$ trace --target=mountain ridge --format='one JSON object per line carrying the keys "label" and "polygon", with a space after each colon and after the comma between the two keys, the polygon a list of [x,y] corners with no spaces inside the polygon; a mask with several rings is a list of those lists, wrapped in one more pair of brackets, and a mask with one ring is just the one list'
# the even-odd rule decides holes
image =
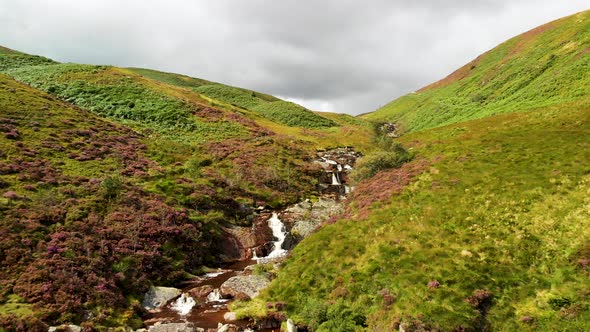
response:
{"label": "mountain ridge", "polygon": [[367,119],[396,122],[400,128],[406,131],[420,130],[496,114],[532,109],[536,107],[544,107],[554,103],[582,100],[590,92],[588,78],[582,73],[588,70],[589,64],[587,53],[590,46],[590,11],[584,11],[546,24],[514,37],[481,55],[445,78],[424,87],[414,93],[403,96],[375,111],[361,116]]}

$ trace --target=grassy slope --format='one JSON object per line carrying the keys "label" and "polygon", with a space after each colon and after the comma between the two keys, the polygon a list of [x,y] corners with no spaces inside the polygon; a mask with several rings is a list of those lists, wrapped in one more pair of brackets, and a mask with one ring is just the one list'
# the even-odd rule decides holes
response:
{"label": "grassy slope", "polygon": [[[2,314],[27,315],[33,311],[36,316],[49,321],[60,319],[76,321],[88,309],[102,324],[129,323],[134,317],[133,309],[122,315],[122,311],[132,306],[137,295],[145,288],[146,280],[167,283],[182,276],[173,271],[193,271],[208,260],[205,245],[208,241],[206,219],[185,209],[182,203],[171,197],[167,199],[150,190],[148,185],[169,177],[166,164],[149,159],[150,152],[142,137],[129,129],[100,119],[87,112],[72,107],[46,94],[0,75],[0,194],[0,232],[3,236],[0,248],[0,304],[0,323],[4,323]],[[189,180],[183,184],[185,190],[196,189],[196,184]],[[130,233],[131,220],[142,220],[134,224],[134,231]],[[120,242],[124,238],[131,238],[126,242]]]}
{"label": "grassy slope", "polygon": [[[169,284],[219,260],[219,225],[232,224],[247,225],[251,204],[278,207],[314,194],[317,170],[307,161],[315,149],[356,144],[366,148],[371,134],[365,121],[352,121],[349,116],[330,114],[330,118],[342,125],[317,130],[283,125],[249,111],[200,94],[174,81],[156,80],[117,67],[37,62],[37,57],[7,50],[0,53],[0,63],[8,74],[30,85],[26,86],[0,74],[0,214],[3,242],[0,248],[2,276],[0,284],[0,327],[11,324],[6,314],[28,315],[31,311],[50,324],[60,320],[77,322],[85,310],[92,311],[95,325],[134,324],[136,298],[150,283]],[[132,237],[129,241],[129,223],[137,220]],[[55,288],[44,292],[56,296],[41,296],[48,282]],[[68,273],[52,273],[54,268],[67,268]],[[20,55],[24,61],[11,61],[14,54]],[[105,293],[95,297],[97,286]],[[261,95],[269,103],[274,97]],[[75,106],[81,107],[103,118],[98,117]]]}
{"label": "grassy slope", "polygon": [[366,119],[383,120],[398,122],[405,131],[420,130],[457,122],[504,113],[525,111],[531,109],[583,99],[590,93],[590,78],[587,74],[590,69],[590,10],[546,24],[514,38],[485,53],[444,79],[418,91],[395,100],[376,111],[365,115]]}
{"label": "grassy slope", "polygon": [[240,113],[252,119],[265,128],[306,142],[305,146],[318,149],[341,146],[355,146],[362,150],[371,149],[370,140],[372,136],[369,123],[362,119],[356,119],[348,115],[333,113],[323,113],[315,112],[316,115],[295,104],[283,101],[273,96],[248,89],[238,88],[183,75],[138,68],[127,68],[131,71],[160,82],[192,90],[199,93],[200,97],[208,101],[212,106]]}
{"label": "grassy slope", "polygon": [[[568,104],[532,111],[483,119],[404,136],[401,141],[418,153],[417,159],[400,170],[382,174],[358,187],[348,217],[322,229],[297,247],[274,283],[264,296],[268,299],[283,300],[290,304],[291,313],[308,323],[315,304],[341,299],[355,311],[367,316],[372,325],[384,330],[400,319],[406,323],[413,319],[449,330],[460,325],[471,326],[478,313],[465,301],[478,288],[493,292],[494,303],[487,318],[494,330],[558,329],[587,330],[590,319],[590,294],[587,287],[590,271],[586,260],[590,257],[590,167],[590,103]],[[416,173],[411,167],[427,170],[404,189],[400,184],[400,178]],[[531,327],[518,321],[525,316],[533,317],[537,322]],[[441,283],[440,289],[429,289],[428,283],[435,280]],[[390,190],[388,195],[380,195],[384,188]]]}
{"label": "grassy slope", "polygon": [[[251,136],[212,140],[203,143],[190,138],[180,139],[181,130],[173,135],[150,130],[149,123],[133,122],[145,134],[140,134],[126,127],[110,123],[0,74],[0,221],[0,233],[5,234],[0,249],[2,277],[0,281],[0,327],[3,323],[2,314],[29,314],[34,303],[34,314],[50,323],[58,319],[77,322],[84,310],[93,312],[95,324],[133,324],[135,299],[149,283],[170,284],[190,273],[197,273],[203,264],[215,264],[219,258],[219,226],[233,223],[246,225],[251,203],[277,206],[298,200],[314,191],[315,171],[303,160],[310,155],[299,148],[288,138],[276,135],[237,115],[227,113],[235,123],[250,131]],[[198,111],[208,114],[199,121],[222,120],[225,112],[204,107]],[[54,268],[61,269],[68,266],[67,273],[52,273]],[[96,297],[95,287],[103,288],[104,294]],[[48,282],[54,287],[47,291]]]}
{"label": "grassy slope", "polygon": [[332,121],[293,103],[283,101],[273,96],[251,90],[229,86],[222,84],[190,77],[183,75],[136,68],[130,68],[130,70],[149,78],[174,85],[193,89],[197,92],[207,97],[220,102],[244,109],[253,111],[272,121],[288,126],[295,127],[314,128],[318,129],[338,126],[337,122]]}
{"label": "grassy slope", "polygon": [[54,61],[40,56],[30,55],[16,51],[10,49],[5,47],[0,46],[0,54],[1,58],[0,65],[0,71],[3,71],[9,69],[27,66],[42,65],[54,64]]}
{"label": "grassy slope", "polygon": [[[557,330],[580,331],[590,329],[590,292],[588,285],[590,266],[590,103],[588,87],[588,11],[556,22],[510,41],[478,59],[471,73],[471,66],[419,93],[401,98],[374,114],[365,115],[368,119],[399,121],[410,133],[398,139],[416,154],[416,159],[400,169],[384,172],[358,185],[347,211],[337,223],[325,227],[297,246],[276,280],[257,303],[268,301],[287,301],[289,316],[316,327],[322,323],[320,330],[353,330],[365,321],[370,330],[393,330],[402,322],[407,332],[421,328],[451,330],[459,327],[478,330],[488,327],[495,331],[534,330]],[[542,70],[544,57],[553,54],[538,48],[545,44],[558,56],[550,69]],[[478,107],[469,106],[474,93],[487,96]],[[436,111],[445,102],[445,113]],[[478,85],[484,75],[488,84]],[[446,125],[475,118],[481,119]]]}

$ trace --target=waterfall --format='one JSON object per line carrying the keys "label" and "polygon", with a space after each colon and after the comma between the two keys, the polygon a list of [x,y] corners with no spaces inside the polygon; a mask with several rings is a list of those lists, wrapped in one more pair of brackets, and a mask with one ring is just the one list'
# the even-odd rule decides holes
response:
{"label": "waterfall", "polygon": [[223,299],[220,293],[219,289],[215,289],[207,295],[207,302],[223,302],[227,301],[227,299]]}
{"label": "waterfall", "polygon": [[183,316],[187,315],[196,304],[195,300],[189,295],[187,293],[183,293],[176,301],[171,304],[170,308],[176,311],[181,315]]}
{"label": "waterfall", "polygon": [[341,185],[341,184],[339,180],[337,174],[336,176],[336,172],[333,172],[332,175],[332,185]]}
{"label": "waterfall", "polygon": [[267,259],[271,259],[278,258],[284,256],[288,251],[281,248],[281,247],[286,237],[286,233],[284,229],[284,225],[278,217],[278,213],[273,213],[271,218],[268,221],[269,228],[271,229],[273,235],[277,240],[273,242],[273,248],[272,252],[265,257],[256,257],[252,258],[259,261]]}

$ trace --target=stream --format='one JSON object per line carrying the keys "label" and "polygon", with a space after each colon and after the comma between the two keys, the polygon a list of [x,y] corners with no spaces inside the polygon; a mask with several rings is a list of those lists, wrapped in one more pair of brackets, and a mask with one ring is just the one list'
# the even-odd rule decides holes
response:
{"label": "stream", "polygon": [[[248,249],[251,253],[250,258],[227,264],[222,264],[218,269],[187,281],[178,287],[181,293],[159,309],[149,311],[144,317],[144,322],[150,331],[169,331],[163,326],[172,323],[190,323],[207,331],[217,331],[221,324],[231,324],[235,326],[228,331],[279,331],[275,326],[260,326],[254,327],[250,321],[244,320],[238,321],[232,318],[227,305],[232,301],[231,296],[224,296],[220,289],[231,277],[251,275],[253,265],[271,263],[280,261],[286,257],[290,248],[294,245],[293,236],[289,231],[297,229],[297,234],[309,235],[330,215],[339,211],[341,200],[345,199],[350,189],[346,184],[347,174],[360,154],[349,148],[341,148],[318,153],[318,157],[314,162],[318,164],[324,169],[325,173],[318,186],[318,190],[322,198],[317,202],[313,203],[308,200],[287,208],[279,212],[271,211],[270,216],[265,223],[272,233],[272,248],[265,256],[257,257],[256,250]],[[293,242],[286,246],[286,242]],[[290,220],[284,222],[283,218]]]}

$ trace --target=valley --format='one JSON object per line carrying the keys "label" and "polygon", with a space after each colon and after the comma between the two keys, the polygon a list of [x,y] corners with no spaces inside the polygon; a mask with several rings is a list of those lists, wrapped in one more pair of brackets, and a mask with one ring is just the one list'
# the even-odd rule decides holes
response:
{"label": "valley", "polygon": [[183,75],[142,68],[63,63],[0,46],[0,298],[0,331],[317,331],[590,331],[590,11],[584,11],[546,24],[510,39],[471,61],[447,77],[360,116],[315,111],[262,92]]}

